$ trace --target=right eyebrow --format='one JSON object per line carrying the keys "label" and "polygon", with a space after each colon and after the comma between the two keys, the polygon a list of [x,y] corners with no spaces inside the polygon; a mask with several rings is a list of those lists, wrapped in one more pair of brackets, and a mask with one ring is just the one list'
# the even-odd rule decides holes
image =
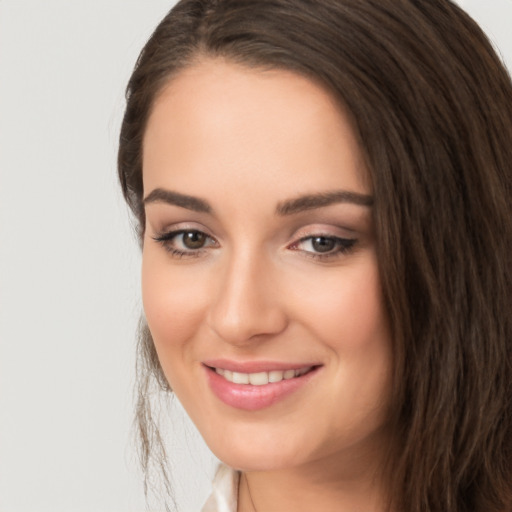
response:
{"label": "right eyebrow", "polygon": [[144,204],[161,202],[181,207],[193,211],[205,213],[211,213],[212,209],[209,203],[202,199],[161,188],[156,188],[149,193],[143,200]]}

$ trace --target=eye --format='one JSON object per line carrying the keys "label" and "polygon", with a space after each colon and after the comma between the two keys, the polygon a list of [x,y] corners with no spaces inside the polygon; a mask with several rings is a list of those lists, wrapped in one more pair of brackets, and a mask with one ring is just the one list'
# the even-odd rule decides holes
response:
{"label": "eye", "polygon": [[203,233],[199,231],[188,231],[184,232],[180,235],[182,238],[182,242],[185,247],[193,250],[202,248],[207,240],[207,236]]}
{"label": "eye", "polygon": [[217,246],[217,242],[205,233],[201,231],[193,229],[180,229],[163,233],[153,238],[156,242],[160,243],[163,247],[175,257],[199,256],[205,248]]}
{"label": "eye", "polygon": [[334,238],[330,238],[322,236],[317,236],[319,237],[314,237],[308,240],[308,242],[311,246],[314,251],[321,253],[331,252],[336,246],[336,241]]}
{"label": "eye", "polygon": [[290,246],[289,248],[293,250],[298,250],[304,252],[310,257],[323,259],[338,256],[350,252],[357,242],[357,239],[352,239],[323,235],[314,235],[312,236],[304,237]]}

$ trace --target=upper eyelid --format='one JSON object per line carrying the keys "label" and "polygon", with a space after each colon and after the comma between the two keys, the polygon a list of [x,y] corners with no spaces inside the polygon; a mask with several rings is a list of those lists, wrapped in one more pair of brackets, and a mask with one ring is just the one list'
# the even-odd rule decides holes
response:
{"label": "upper eyelid", "polygon": [[[195,257],[199,257],[205,252],[219,244],[213,237],[197,229],[174,229],[161,232],[155,236],[152,236],[152,239],[175,258]],[[214,242],[195,249],[184,246],[183,241],[177,243],[180,245],[176,245],[176,237],[192,231],[204,233],[207,238]]]}
{"label": "upper eyelid", "polygon": [[152,227],[152,231],[157,235],[155,236],[161,236],[181,233],[189,231],[195,231],[203,233],[207,236],[213,239],[217,239],[217,237],[213,235],[209,229],[202,225],[198,225],[194,222],[184,222],[168,225],[159,229]]}
{"label": "upper eyelid", "polygon": [[345,237],[333,235],[322,234],[318,234],[308,235],[297,239],[288,245],[288,247],[292,247],[306,241],[316,238],[323,238],[330,239],[334,240],[338,242],[348,242],[352,245],[358,242],[358,238],[354,237]]}
{"label": "upper eyelid", "polygon": [[314,223],[301,227],[295,230],[293,236],[301,237],[316,236],[327,236],[343,238],[352,236],[357,234],[359,231],[344,225],[339,225],[331,223]]}
{"label": "upper eyelid", "polygon": [[347,232],[341,233],[334,233],[329,230],[315,230],[307,231],[303,233],[298,233],[292,238],[299,240],[317,237],[333,238],[342,239],[348,239],[357,238],[357,232],[350,230],[344,230]]}
{"label": "upper eyelid", "polygon": [[[286,249],[299,252],[305,257],[311,258],[317,261],[335,261],[341,256],[354,250],[354,246],[358,243],[358,238],[345,238],[337,236],[317,234],[297,238],[286,246]],[[200,231],[192,229],[175,229],[152,238],[158,243],[162,245],[164,249],[172,253],[176,257],[198,257],[212,249],[220,247],[216,239],[204,233],[213,242],[214,246],[210,245],[204,246],[194,249],[183,247],[176,247],[174,244],[175,237],[179,236],[188,231]],[[308,250],[295,247],[302,243],[316,237],[321,237],[336,240],[336,246],[333,251],[323,252],[319,252],[312,250]]]}
{"label": "upper eyelid", "polygon": [[341,233],[334,233],[329,230],[325,230],[320,229],[316,230],[309,230],[302,233],[298,233],[294,235],[291,242],[286,245],[290,247],[306,241],[317,237],[321,237],[329,239],[334,239],[340,241],[353,241],[355,242],[359,240],[359,236],[354,231],[349,234]]}
{"label": "upper eyelid", "polygon": [[[332,227],[316,226],[307,226],[307,227],[295,229],[293,233],[287,235],[288,240],[284,246],[290,246],[312,238],[319,237],[332,238],[342,240],[355,240],[359,238],[358,233],[354,230],[346,227],[330,226]],[[220,241],[219,237],[215,235],[204,225],[198,225],[194,222],[183,222],[168,226],[162,229],[152,229],[154,234],[151,238],[156,239],[160,239],[165,238],[172,239],[173,236],[192,231],[200,232],[220,245]]]}
{"label": "upper eyelid", "polygon": [[171,240],[178,236],[188,232],[198,232],[204,234],[208,238],[218,243],[216,238],[208,233],[202,230],[194,228],[180,228],[176,229],[163,230],[156,233],[152,238],[158,241],[165,240]]}

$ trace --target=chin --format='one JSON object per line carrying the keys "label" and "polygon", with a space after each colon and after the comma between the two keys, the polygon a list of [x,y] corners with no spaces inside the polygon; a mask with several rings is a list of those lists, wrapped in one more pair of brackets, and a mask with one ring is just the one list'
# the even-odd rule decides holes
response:
{"label": "chin", "polygon": [[202,433],[207,444],[216,457],[227,465],[235,469],[247,472],[256,471],[276,471],[299,466],[305,463],[313,454],[314,450],[299,436],[290,435],[290,433],[282,432],[278,429],[252,425],[247,428],[240,426],[232,429],[224,428],[223,437],[219,438],[218,431],[209,436],[207,432]]}

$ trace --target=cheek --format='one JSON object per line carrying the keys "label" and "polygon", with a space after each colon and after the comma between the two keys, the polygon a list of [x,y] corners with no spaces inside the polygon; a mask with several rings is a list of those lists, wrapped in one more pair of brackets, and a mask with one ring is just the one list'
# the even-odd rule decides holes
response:
{"label": "cheek", "polygon": [[302,308],[307,313],[304,317],[312,329],[316,329],[317,337],[328,344],[337,352],[345,352],[349,353],[368,350],[377,345],[382,345],[388,337],[388,327],[377,268],[372,258],[364,259],[359,265],[355,265],[348,272],[341,269],[339,275],[332,276],[324,281],[309,281],[309,293],[303,294],[304,300]]}
{"label": "cheek", "polygon": [[193,338],[202,316],[203,309],[201,297],[205,293],[200,285],[201,279],[197,276],[191,276],[178,268],[173,268],[166,262],[167,255],[155,254],[156,251],[144,250],[142,268],[142,296],[145,315],[150,330],[164,371],[167,376],[173,361],[177,361],[177,352],[186,353],[187,341]]}
{"label": "cheek", "polygon": [[383,421],[386,414],[391,387],[392,369],[392,344],[389,326],[383,301],[377,265],[369,258],[364,264],[352,267],[351,272],[343,272],[340,278],[325,282],[322,294],[319,285],[312,290],[309,296],[314,298],[304,304],[304,311],[309,312],[306,317],[310,330],[314,330],[315,337],[327,347],[331,355],[330,376],[332,384],[331,391],[324,399],[325,408],[339,411],[335,424],[334,430],[338,429],[339,424],[350,424],[358,431],[363,423],[370,429],[375,427]]}

